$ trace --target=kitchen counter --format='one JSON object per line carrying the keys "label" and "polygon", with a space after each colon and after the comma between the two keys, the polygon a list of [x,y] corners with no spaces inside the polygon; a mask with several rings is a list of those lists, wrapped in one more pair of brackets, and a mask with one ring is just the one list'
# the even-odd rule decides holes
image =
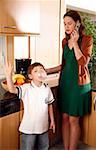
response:
{"label": "kitchen counter", "polygon": [[1,79],[0,81],[0,117],[2,117],[16,112],[20,111],[20,101],[19,101],[17,96],[16,95],[5,91],[1,86]]}
{"label": "kitchen counter", "polygon": [[[2,117],[10,114],[16,112],[20,111],[20,99],[19,101],[17,95],[7,92],[1,87],[1,84],[0,85],[0,117]],[[48,83],[48,85],[52,88],[57,87],[58,85],[59,73],[54,73],[56,74],[50,74],[46,77],[48,78],[43,82]],[[91,89],[93,90],[92,91],[96,92],[96,87]],[[0,82],[1,83],[1,79]]]}
{"label": "kitchen counter", "polygon": [[[17,95],[13,94],[9,92],[7,92],[2,88],[1,83],[2,80],[0,80],[0,117],[2,117],[16,112],[20,111],[20,99],[19,101]],[[51,74],[47,76],[46,80],[43,82],[47,83],[48,83],[48,84],[51,88],[54,87],[58,86],[58,84],[59,74],[57,73],[53,74]]]}

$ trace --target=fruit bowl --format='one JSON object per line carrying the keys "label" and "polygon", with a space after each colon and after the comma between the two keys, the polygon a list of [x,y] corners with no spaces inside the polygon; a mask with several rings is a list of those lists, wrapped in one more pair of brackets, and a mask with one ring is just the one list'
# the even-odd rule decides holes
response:
{"label": "fruit bowl", "polygon": [[[4,89],[7,91],[9,91],[7,84],[7,82],[8,81],[5,80],[1,81],[1,85],[3,88]],[[24,84],[25,83],[20,84],[18,83],[14,83],[14,86],[16,86]]]}
{"label": "fruit bowl", "polygon": [[[7,82],[8,81],[4,80],[1,82],[1,86],[2,86],[4,90],[9,91],[7,84]],[[21,84],[15,83],[14,86],[23,85]],[[24,83],[23,82],[23,84],[24,84]]]}
{"label": "fruit bowl", "polygon": [[[26,79],[22,74],[15,74],[12,76],[12,80],[14,84],[14,86],[16,86],[24,84]],[[7,91],[9,91],[7,84],[7,82],[8,81],[4,80],[0,82],[2,83],[1,84],[3,88]]]}

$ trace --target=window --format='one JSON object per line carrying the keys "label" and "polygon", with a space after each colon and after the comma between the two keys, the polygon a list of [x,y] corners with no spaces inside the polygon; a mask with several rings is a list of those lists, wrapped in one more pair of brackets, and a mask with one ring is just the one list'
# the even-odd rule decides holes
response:
{"label": "window", "polygon": [[0,36],[0,79],[3,77],[5,77],[4,69],[4,65],[6,57],[6,37],[4,36]]}

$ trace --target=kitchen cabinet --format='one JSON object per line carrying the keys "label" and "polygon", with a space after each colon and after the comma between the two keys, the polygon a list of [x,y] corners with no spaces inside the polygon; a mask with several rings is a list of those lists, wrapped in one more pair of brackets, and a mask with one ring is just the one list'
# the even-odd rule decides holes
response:
{"label": "kitchen cabinet", "polygon": [[[8,6],[7,8],[8,1],[3,1],[1,0],[0,3],[0,33],[2,34],[4,34],[8,33],[6,34],[11,33],[11,34],[14,33],[18,33],[19,31],[17,28],[16,23],[12,16],[11,15],[8,11]],[[10,8],[11,10],[11,7]]]}
{"label": "kitchen cabinet", "polygon": [[83,118],[82,133],[82,141],[85,143],[94,147],[96,147],[96,101],[94,104],[94,100],[96,100],[96,91],[92,91],[92,101],[91,114],[86,116]]}
{"label": "kitchen cabinet", "polygon": [[36,1],[32,0],[28,1],[17,0],[11,1],[13,0],[0,0],[0,33],[3,34],[13,34],[11,35],[16,34],[14,35],[23,34],[29,34],[27,33],[32,34],[30,33],[35,34],[39,33],[39,26],[40,22],[39,15],[40,11],[39,6],[40,8],[39,1],[40,0]]}
{"label": "kitchen cabinet", "polygon": [[4,27],[7,23],[7,14],[5,10],[3,5],[3,1],[0,1],[0,33],[3,32],[3,25]]}
{"label": "kitchen cabinet", "polygon": [[19,148],[19,134],[18,130],[19,122],[19,112],[18,112],[11,114],[0,118],[0,150],[18,150]]}

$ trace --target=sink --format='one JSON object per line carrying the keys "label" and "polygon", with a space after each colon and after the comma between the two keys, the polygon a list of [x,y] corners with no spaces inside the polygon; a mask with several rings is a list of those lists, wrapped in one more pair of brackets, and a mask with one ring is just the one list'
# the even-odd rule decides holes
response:
{"label": "sink", "polygon": [[49,85],[49,87],[53,87],[58,86],[59,78],[59,73],[53,73],[55,74],[51,74],[47,75],[47,77],[44,81],[45,83]]}

